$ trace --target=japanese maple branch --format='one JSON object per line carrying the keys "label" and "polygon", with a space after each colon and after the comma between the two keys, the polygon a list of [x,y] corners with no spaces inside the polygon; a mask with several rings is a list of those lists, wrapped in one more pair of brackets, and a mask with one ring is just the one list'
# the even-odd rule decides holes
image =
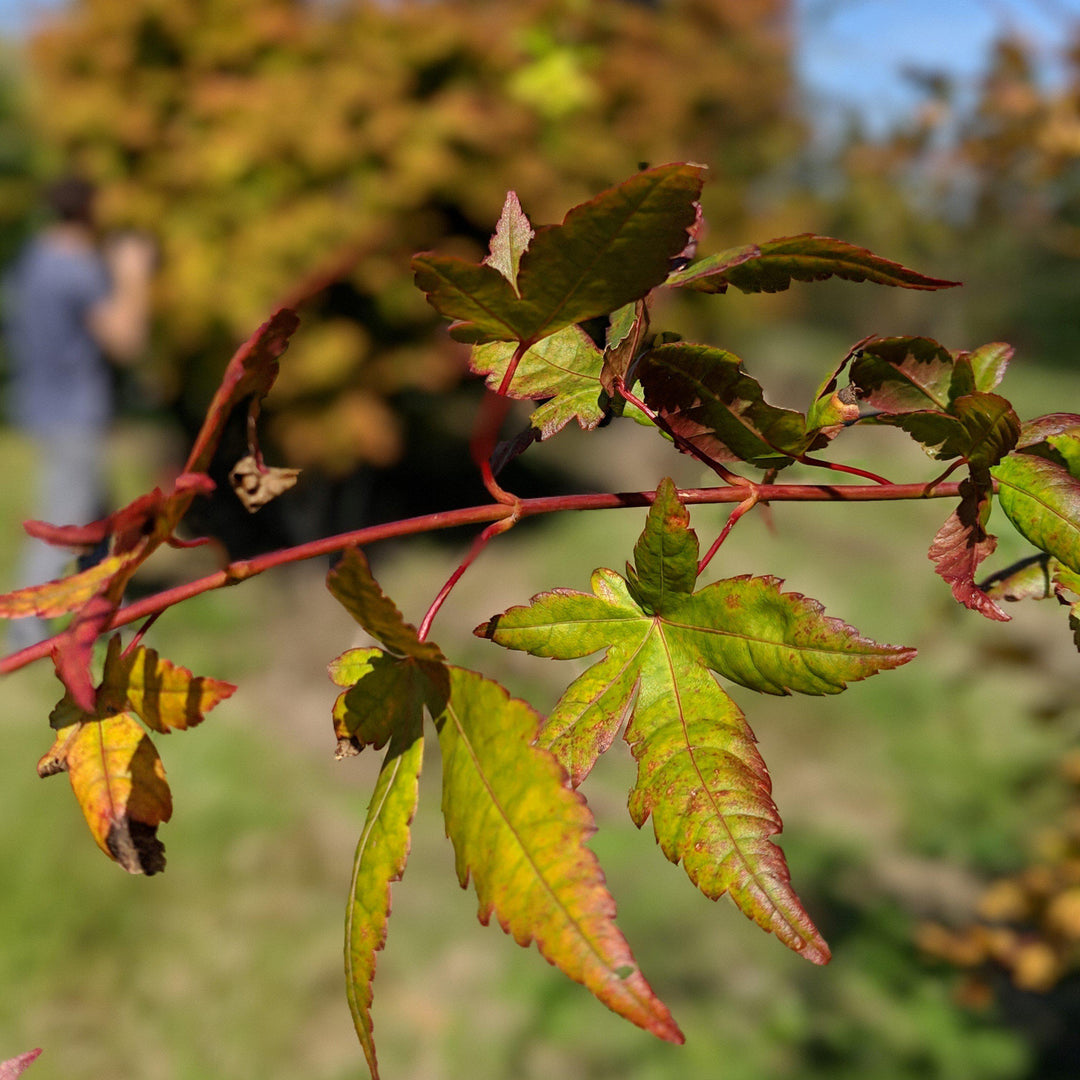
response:
{"label": "japanese maple branch", "polygon": [[[210,575],[135,601],[117,612],[107,629],[120,627],[155,614],[195,596],[243,581],[277,567],[334,553],[355,546],[461,526],[501,521],[517,515],[523,518],[564,511],[577,511],[647,507],[653,502],[654,491],[641,491],[540,497],[520,500],[513,506],[499,502],[409,518],[331,536],[249,559],[236,561]],[[929,492],[925,483],[878,485],[755,485],[758,502],[863,502],[919,500],[960,497],[959,483],[941,484]],[[687,505],[745,502],[747,485],[733,486],[679,490],[679,498]],[[55,637],[0,659],[0,674],[7,674],[49,654]]]}

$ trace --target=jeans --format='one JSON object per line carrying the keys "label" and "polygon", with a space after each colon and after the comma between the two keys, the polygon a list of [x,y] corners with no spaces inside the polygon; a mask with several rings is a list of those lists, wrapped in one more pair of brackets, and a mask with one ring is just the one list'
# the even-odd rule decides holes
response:
{"label": "jeans", "polygon": [[[38,458],[34,517],[52,524],[85,524],[101,516],[105,497],[103,475],[105,432],[99,429],[63,430],[46,433],[33,432]],[[38,584],[64,576],[75,556],[67,549],[27,537],[19,562],[17,581],[18,587]],[[6,646],[12,651],[40,642],[51,635],[48,622],[37,618],[25,618],[10,621]]]}

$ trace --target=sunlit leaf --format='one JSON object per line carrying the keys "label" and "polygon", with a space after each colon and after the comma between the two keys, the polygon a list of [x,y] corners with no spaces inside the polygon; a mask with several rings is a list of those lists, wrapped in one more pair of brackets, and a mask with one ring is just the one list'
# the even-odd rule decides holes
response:
{"label": "sunlit leaf", "polygon": [[[390,744],[379,774],[356,850],[346,912],[345,967],[347,996],[355,1028],[374,1080],[379,1078],[371,1015],[377,952],[384,947],[391,904],[391,884],[402,879],[410,848],[410,826],[417,804],[419,777],[423,760],[422,707],[430,692],[423,684],[425,676],[417,664],[398,660],[381,653],[397,675],[394,715]],[[359,693],[363,682],[353,689]]]}
{"label": "sunlit leaf", "polygon": [[1003,510],[1018,532],[1038,548],[1064,563],[1069,569],[1080,572],[1080,481],[1070,475],[1064,467],[1040,457],[1025,453],[1012,453],[990,471],[998,483],[998,499]]}
{"label": "sunlit leaf", "polygon": [[898,427],[906,431],[921,444],[931,457],[941,461],[963,456],[975,470],[984,470],[998,463],[1015,445],[1020,429],[1020,422],[1009,402],[997,394],[975,392],[954,399],[948,406],[949,411],[919,410],[871,418],[872,422]]}
{"label": "sunlit leaf", "polygon": [[927,338],[898,337],[873,339],[865,344],[852,359],[849,373],[851,382],[856,388],[859,401],[870,408],[888,414],[927,410],[947,412],[953,396],[954,363],[951,354],[937,342]]}
{"label": "sunlit leaf", "polygon": [[[836,693],[853,681],[908,661],[915,651],[871,642],[837,619],[825,617],[817,601],[781,591],[777,579],[741,577],[719,581],[694,592],[698,544],[669,480],[658,491],[626,578],[606,569],[594,572],[592,595],[561,589],[535,596],[529,606],[512,608],[474,631],[505,646],[541,656],[572,660],[605,649],[605,656],[572,683],[547,720],[538,740],[563,762],[576,786],[623,727],[639,764],[638,781],[631,795],[631,812],[639,826],[652,814],[657,837],[670,860],[683,862],[689,876],[711,898],[729,891],[744,913],[810,959],[823,963],[829,953],[792,890],[781,852],[769,840],[781,828],[765,772],[741,713],[704,668],[765,693]],[[670,796],[674,805],[661,807],[660,789]]]}
{"label": "sunlit leaf", "polygon": [[595,828],[582,797],[567,787],[562,769],[549,753],[532,745],[541,718],[523,702],[511,698],[501,686],[473,672],[451,667],[451,691],[445,710],[435,718],[443,758],[443,804],[447,833],[454,845],[458,877],[464,887],[471,877],[478,896],[480,921],[487,923],[491,916],[522,946],[534,941],[544,956],[616,1012],[663,1039],[681,1043],[682,1034],[641,973],[627,944],[613,921],[614,903],[605,886],[599,865],[586,843]]}
{"label": "sunlit leaf", "polygon": [[980,583],[979,588],[992,599],[1013,602],[1028,599],[1046,599],[1052,594],[1050,565],[1052,561],[1048,555],[1043,553],[1023,559]]}
{"label": "sunlit leaf", "polygon": [[234,684],[202,676],[195,677],[191,671],[159,656],[158,651],[140,645],[126,654],[121,654],[119,636],[110,641],[101,687],[98,692],[99,708],[104,694],[110,695],[120,709],[129,708],[150,728],[162,733],[194,727],[205,719],[205,713],[234,693],[236,688]]}
{"label": "sunlit leaf", "polygon": [[824,280],[833,276],[856,282],[869,281],[879,284],[924,290],[933,290],[952,287],[960,283],[926,276],[847,242],[807,233],[729,249],[704,259],[670,276],[666,284],[673,287],[685,286],[706,293],[724,293],[731,284],[745,293],[784,291],[794,281],[808,282]]}
{"label": "sunlit leaf", "polygon": [[124,556],[110,556],[92,566],[69,577],[34,586],[24,587],[0,597],[0,618],[16,618],[32,615],[48,618],[66,614],[82,606],[101,589],[125,562]]}
{"label": "sunlit leaf", "polygon": [[[573,419],[586,431],[595,428],[605,414],[600,402],[602,394],[599,376],[603,361],[603,355],[579,326],[572,325],[540,340],[522,356],[506,391],[509,397],[525,399],[552,398],[533,412],[531,419],[532,426],[541,432],[541,439],[547,439]],[[514,344],[500,341],[474,346],[469,366],[477,374],[486,376],[487,385],[493,390],[498,388],[515,351]]]}
{"label": "sunlit leaf", "polygon": [[528,218],[523,211],[516,192],[509,190],[495,232],[491,238],[488,257],[483,261],[498,270],[515,289],[522,255],[526,252],[535,233]]}
{"label": "sunlit leaf", "polygon": [[459,321],[452,329],[461,340],[536,342],[566,326],[613,311],[642,296],[666,279],[670,259],[686,245],[687,231],[696,218],[695,202],[701,189],[703,167],[685,164],[671,164],[647,170],[571,210],[560,225],[540,227],[520,260],[516,289],[493,264],[470,264],[460,258],[427,254],[412,259],[417,285],[440,314]]}
{"label": "sunlit leaf", "polygon": [[976,390],[986,392],[993,391],[1001,381],[1015,353],[1014,347],[1006,343],[994,342],[979,347],[969,353],[963,354],[972,368]]}
{"label": "sunlit leaf", "polygon": [[[102,850],[130,873],[151,875],[165,869],[164,847],[157,837],[157,827],[172,816],[172,800],[161,761],[147,734],[131,714],[121,713],[98,720],[87,719],[78,724],[74,733],[61,731],[57,737],[65,739],[64,759],[71,784],[95,841]],[[53,767],[43,775],[61,770]]]}
{"label": "sunlit leaf", "polygon": [[327,578],[327,587],[331,593],[363,628],[392,652],[425,660],[442,661],[442,653],[433,643],[419,640],[416,629],[406,623],[395,605],[382,591],[372,576],[365,557],[359,549],[349,548]]}

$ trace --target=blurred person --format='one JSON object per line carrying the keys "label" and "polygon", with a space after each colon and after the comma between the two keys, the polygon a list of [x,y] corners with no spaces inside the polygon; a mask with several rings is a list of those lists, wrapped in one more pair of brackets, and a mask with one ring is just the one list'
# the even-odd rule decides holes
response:
{"label": "blurred person", "polygon": [[[94,213],[96,188],[83,178],[69,176],[52,183],[45,196],[52,220],[28,243],[5,280],[5,332],[11,363],[10,394],[12,423],[35,441],[37,477],[33,517],[55,524],[83,524],[101,516],[105,503],[105,441],[113,415],[112,384],[109,360],[130,365],[146,347],[150,280],[155,254],[154,243],[144,236],[124,233],[100,248]],[[61,577],[72,557],[65,549],[28,539],[18,567],[17,585],[33,585]],[[8,646],[21,649],[50,635],[45,620],[22,618],[9,624]]]}

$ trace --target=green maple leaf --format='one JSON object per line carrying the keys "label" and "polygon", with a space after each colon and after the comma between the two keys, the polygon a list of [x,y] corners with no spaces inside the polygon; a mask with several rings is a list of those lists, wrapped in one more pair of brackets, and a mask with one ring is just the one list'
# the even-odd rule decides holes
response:
{"label": "green maple leaf", "polygon": [[571,324],[614,311],[663,283],[669,272],[669,260],[687,245],[687,230],[694,224],[704,167],[679,163],[649,169],[568,212],[562,224],[540,228],[525,242],[527,219],[513,227],[514,208],[504,209],[505,237],[493,239],[490,258],[477,265],[455,257],[424,254],[412,259],[416,283],[439,313],[457,321],[451,331],[461,340],[473,342],[510,341],[533,343]]}
{"label": "green maple leaf", "polygon": [[781,591],[778,579],[743,576],[716,582],[696,591],[698,543],[670,480],[661,483],[625,578],[606,568],[594,572],[592,594],[561,589],[535,596],[529,606],[512,608],[474,631],[505,646],[548,658],[573,659],[606,649],[604,657],[569,686],[540,733],[539,745],[552,749],[578,785],[626,722],[625,738],[638,762],[638,777],[630,798],[630,814],[639,828],[651,815],[657,840],[670,861],[681,862],[693,882],[712,899],[728,892],[744,913],[807,958],[823,964],[830,953],[792,889],[783,853],[769,840],[781,827],[767,772],[744,716],[707,669],[752,689],[771,694],[840,692],[848,683],[907,662],[915,650],[871,642],[841,621],[826,617],[817,601]]}
{"label": "green maple leaf", "polygon": [[619,1014],[666,1040],[681,1043],[682,1033],[643,977],[614,919],[614,905],[588,841],[595,828],[583,798],[571,790],[554,755],[534,745],[541,717],[484,676],[446,664],[436,645],[421,640],[375,583],[360,552],[350,551],[328,578],[329,588],[368,632],[394,651],[367,647],[348,651],[330,665],[331,678],[344,689],[333,710],[340,754],[388,745],[357,848],[346,920],[347,994],[357,1032],[374,1078],[378,1073],[370,1011],[376,952],[384,946],[390,905],[390,885],[404,874],[422,759],[422,718],[426,710],[438,733],[443,761],[443,810],[461,885],[474,881],[482,923],[495,915],[503,929],[523,946],[535,941],[542,955]]}

